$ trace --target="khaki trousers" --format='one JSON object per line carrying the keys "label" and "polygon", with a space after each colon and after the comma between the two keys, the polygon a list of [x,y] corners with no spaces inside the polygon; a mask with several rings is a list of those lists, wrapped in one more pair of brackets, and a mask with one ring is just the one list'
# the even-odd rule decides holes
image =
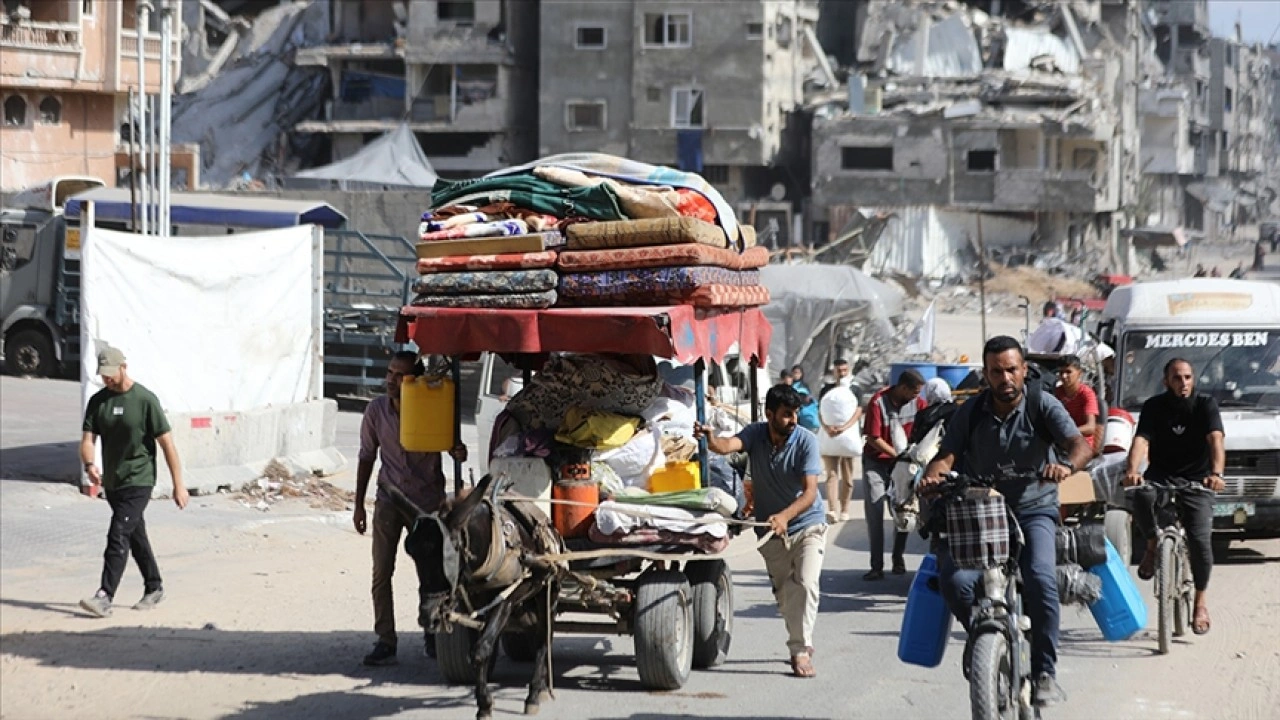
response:
{"label": "khaki trousers", "polygon": [[758,550],[764,559],[774,595],[788,634],[787,647],[792,657],[805,652],[807,647],[812,647],[819,602],[819,582],[825,550],[827,524],[819,524],[805,529],[785,539],[776,537],[770,539]]}
{"label": "khaki trousers", "polygon": [[822,456],[826,478],[826,493],[829,513],[833,514],[838,519],[841,515],[849,512],[852,499],[853,483],[855,478],[861,477],[862,471],[862,456],[845,457],[829,456]]}

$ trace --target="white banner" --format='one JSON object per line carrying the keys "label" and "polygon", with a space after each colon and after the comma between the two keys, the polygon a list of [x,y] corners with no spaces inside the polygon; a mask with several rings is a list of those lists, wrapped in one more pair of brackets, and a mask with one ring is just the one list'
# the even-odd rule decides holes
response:
{"label": "white banner", "polygon": [[320,246],[310,225],[262,232],[204,237],[160,237],[86,228],[82,242],[81,315],[82,380],[84,400],[103,386],[97,374],[96,353],[103,342],[121,350],[126,356],[129,375],[155,393],[168,413],[235,412],[318,399],[321,394],[320,355],[323,339],[319,307]]}
{"label": "white banner", "polygon": [[935,307],[936,301],[932,301],[919,320],[909,333],[905,350],[909,354],[920,354],[931,355],[934,349],[935,329],[936,318],[935,313]]}

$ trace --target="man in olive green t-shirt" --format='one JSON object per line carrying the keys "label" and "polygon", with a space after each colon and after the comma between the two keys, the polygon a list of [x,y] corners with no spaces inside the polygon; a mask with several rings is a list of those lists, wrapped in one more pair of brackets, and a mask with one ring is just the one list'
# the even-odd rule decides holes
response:
{"label": "man in olive green t-shirt", "polygon": [[[133,608],[139,610],[153,609],[164,596],[159,570],[147,536],[143,515],[156,481],[156,447],[162,449],[173,480],[173,500],[181,510],[185,508],[189,498],[182,479],[180,463],[167,420],[156,395],[128,377],[126,359],[119,349],[107,347],[98,353],[98,373],[106,387],[90,398],[85,414],[80,453],[85,470],[93,484],[102,486],[113,514],[108,534],[100,588],[94,595],[81,601],[80,607],[96,617],[110,616],[112,602],[131,552],[144,578],[144,596]],[[102,439],[103,467],[95,465],[95,441]]]}

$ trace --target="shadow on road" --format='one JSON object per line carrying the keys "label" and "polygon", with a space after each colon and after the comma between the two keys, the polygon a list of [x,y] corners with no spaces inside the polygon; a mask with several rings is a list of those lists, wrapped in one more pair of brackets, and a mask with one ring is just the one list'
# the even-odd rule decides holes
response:
{"label": "shadow on road", "polygon": [[1273,563],[1280,562],[1280,556],[1270,557],[1252,548],[1233,546],[1228,549],[1226,557],[1215,557],[1215,565],[1243,565]]}
{"label": "shadow on road", "polygon": [[75,485],[79,483],[81,470],[78,453],[78,442],[57,442],[6,448],[0,451],[0,478],[31,482],[64,483]]}
{"label": "shadow on road", "polygon": [[[1124,642],[1110,642],[1105,640],[1098,630],[1090,628],[1064,628],[1060,630],[1059,655],[1067,657],[1115,659],[1133,659],[1150,657],[1157,654],[1156,642],[1146,633],[1140,633]],[[1176,639],[1175,642],[1184,642]]]}
{"label": "shadow on road", "polygon": [[67,615],[90,620],[83,611],[79,609],[78,604],[68,603],[50,603],[19,600],[0,597],[0,604],[19,608],[43,611],[50,613]]}

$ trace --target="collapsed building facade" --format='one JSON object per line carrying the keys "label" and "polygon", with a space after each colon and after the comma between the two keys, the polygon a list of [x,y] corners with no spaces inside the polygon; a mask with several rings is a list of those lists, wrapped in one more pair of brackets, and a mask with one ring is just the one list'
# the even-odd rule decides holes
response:
{"label": "collapsed building facade", "polygon": [[834,242],[868,217],[887,218],[878,242],[869,251],[868,270],[936,278],[963,278],[975,272],[980,247],[993,257],[1037,256],[1060,267],[1068,258],[1096,268],[1128,266],[1131,252],[1121,230],[1129,225],[1137,191],[1128,180],[1138,175],[1137,81],[1146,66],[1142,50],[1149,41],[1136,5],[1095,2],[1031,3],[998,3],[887,2],[872,0],[858,20],[857,64],[845,90],[814,99],[811,206],[815,241]]}

